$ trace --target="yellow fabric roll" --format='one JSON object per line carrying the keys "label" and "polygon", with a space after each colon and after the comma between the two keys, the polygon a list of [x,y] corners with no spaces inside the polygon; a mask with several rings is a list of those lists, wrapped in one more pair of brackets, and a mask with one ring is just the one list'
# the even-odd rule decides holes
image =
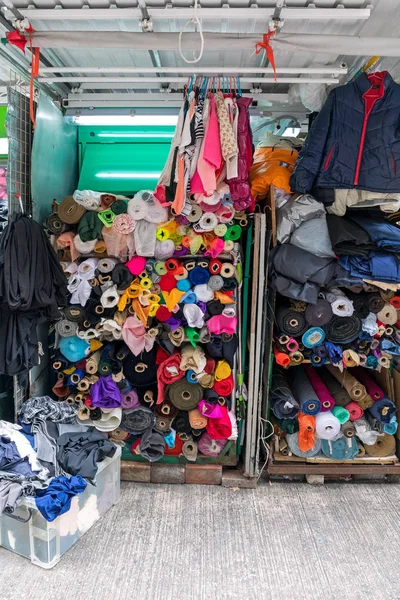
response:
{"label": "yellow fabric roll", "polygon": [[226,360],[221,360],[223,361],[218,361],[217,364],[214,375],[216,381],[220,381],[228,378],[231,374],[231,368],[229,364]]}

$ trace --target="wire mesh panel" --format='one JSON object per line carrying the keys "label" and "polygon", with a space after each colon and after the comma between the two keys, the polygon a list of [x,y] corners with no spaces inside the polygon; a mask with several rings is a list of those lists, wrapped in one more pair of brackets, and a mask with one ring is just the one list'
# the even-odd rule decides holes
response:
{"label": "wire mesh panel", "polygon": [[30,175],[31,153],[33,134],[33,129],[30,117],[29,83],[15,72],[11,71],[10,82],[8,89],[8,106],[6,124],[9,143],[7,182],[10,215],[15,211],[25,210],[23,211],[31,214],[31,194]]}
{"label": "wire mesh panel", "polygon": [[[8,202],[9,216],[15,211],[22,211],[30,214],[32,210],[31,190],[30,179],[31,152],[33,137],[33,130],[30,115],[29,82],[11,70],[8,92],[8,104],[6,122],[6,126],[9,143],[7,173]],[[20,408],[27,396],[28,386],[28,378],[13,377],[14,409],[15,419]]]}

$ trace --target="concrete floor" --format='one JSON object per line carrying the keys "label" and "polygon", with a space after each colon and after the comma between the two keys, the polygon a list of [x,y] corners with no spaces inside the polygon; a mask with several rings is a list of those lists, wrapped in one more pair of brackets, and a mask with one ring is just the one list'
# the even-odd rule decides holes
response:
{"label": "concrete floor", "polygon": [[234,490],[211,486],[130,484],[124,482],[120,502],[73,547],[51,571],[42,570],[15,554],[0,548],[0,600],[202,600],[284,600],[365,600],[398,600],[400,596],[400,571],[399,550],[400,528],[400,486],[392,484],[327,484],[321,488],[293,483],[264,483],[256,490]]}

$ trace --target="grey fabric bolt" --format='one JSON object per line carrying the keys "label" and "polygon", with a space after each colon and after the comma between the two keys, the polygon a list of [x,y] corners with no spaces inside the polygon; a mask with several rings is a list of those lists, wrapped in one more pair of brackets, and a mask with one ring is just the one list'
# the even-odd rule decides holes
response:
{"label": "grey fabric bolt", "polygon": [[62,319],[62,320],[57,322],[55,326],[55,328],[58,333],[61,337],[71,337],[75,336],[78,328],[78,324],[74,322],[70,321],[66,319]]}
{"label": "grey fabric bolt", "polygon": [[148,428],[143,434],[140,441],[140,450],[141,456],[145,458],[151,462],[155,462],[159,460],[164,456],[166,444],[163,432],[160,431],[154,428]]}
{"label": "grey fabric bolt", "polygon": [[209,280],[207,284],[209,288],[213,291],[217,291],[222,289],[224,282],[223,278],[219,275],[212,275]]}
{"label": "grey fabric bolt", "polygon": [[120,427],[131,434],[138,435],[142,434],[145,430],[150,429],[155,425],[155,415],[149,408],[143,407],[139,407],[137,408],[123,411],[122,419]]}

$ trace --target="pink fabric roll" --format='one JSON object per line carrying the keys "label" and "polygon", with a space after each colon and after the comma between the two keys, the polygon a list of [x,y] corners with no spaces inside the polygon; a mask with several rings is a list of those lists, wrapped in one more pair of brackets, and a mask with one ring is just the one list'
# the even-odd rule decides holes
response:
{"label": "pink fabric roll", "polygon": [[237,317],[229,317],[222,315],[216,315],[212,317],[207,321],[207,325],[209,332],[218,335],[223,334],[221,333],[233,334],[236,332],[237,322]]}
{"label": "pink fabric roll", "polygon": [[220,418],[224,415],[222,415],[221,405],[217,403],[218,404],[210,403],[203,399],[199,402],[198,407],[202,415],[203,415],[209,418]]}
{"label": "pink fabric roll", "polygon": [[133,354],[137,356],[145,350],[150,351],[153,347],[155,340],[155,338],[146,335],[146,330],[141,321],[135,315],[127,318],[123,326],[122,332],[122,336],[125,342]]}
{"label": "pink fabric roll", "polygon": [[316,369],[310,365],[306,364],[304,367],[308,378],[317,396],[321,403],[321,412],[326,412],[331,410],[335,405],[335,401],[333,397],[326,386],[323,381],[318,374]]}
{"label": "pink fabric roll", "polygon": [[351,373],[366,389],[368,393],[374,401],[382,400],[385,396],[384,392],[369,375],[366,370],[360,367],[355,368],[351,369]]}
{"label": "pink fabric roll", "polygon": [[354,400],[344,407],[348,412],[349,410],[350,416],[350,421],[355,421],[362,418],[364,414],[364,411]]}
{"label": "pink fabric roll", "polygon": [[139,256],[133,256],[126,264],[126,266],[133,275],[137,276],[141,273],[142,273],[146,266],[146,258]]}

